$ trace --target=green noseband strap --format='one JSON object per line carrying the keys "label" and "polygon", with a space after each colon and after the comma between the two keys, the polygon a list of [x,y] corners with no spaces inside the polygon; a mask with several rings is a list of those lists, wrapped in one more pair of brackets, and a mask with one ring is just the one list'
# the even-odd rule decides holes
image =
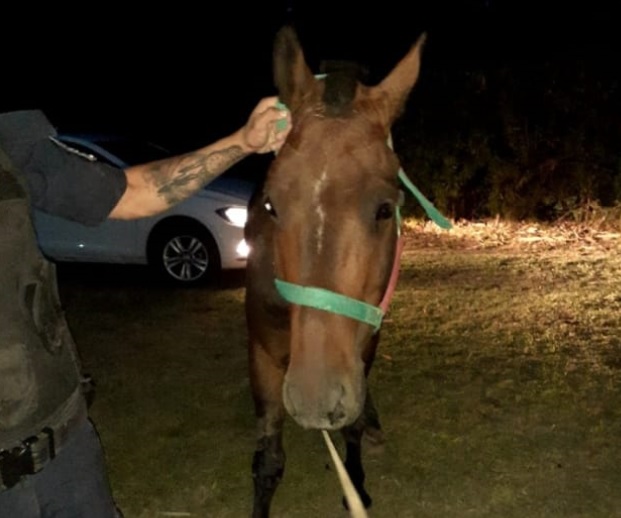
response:
{"label": "green noseband strap", "polygon": [[286,300],[291,303],[305,306],[342,315],[371,325],[375,332],[380,328],[384,314],[380,308],[352,298],[327,290],[319,288],[298,285],[275,279],[276,288],[280,295]]}

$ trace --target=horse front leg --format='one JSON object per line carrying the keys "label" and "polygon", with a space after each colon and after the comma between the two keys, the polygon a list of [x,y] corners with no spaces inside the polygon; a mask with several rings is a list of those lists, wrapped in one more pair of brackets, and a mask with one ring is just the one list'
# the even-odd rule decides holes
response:
{"label": "horse front leg", "polygon": [[282,435],[285,412],[282,400],[282,388],[284,376],[284,369],[278,367],[271,358],[259,344],[253,344],[251,348],[250,361],[250,376],[258,427],[257,447],[254,454],[252,465],[254,488],[253,518],[268,518],[272,499],[277,487],[281,480],[284,472],[285,455],[282,443]]}
{"label": "horse front leg", "polygon": [[[342,429],[342,434],[345,441],[346,448],[345,467],[353,484],[357,491],[363,504],[366,508],[370,507],[372,503],[372,499],[364,487],[365,478],[365,474],[362,462],[362,437],[365,433],[373,445],[383,443],[383,437],[377,411],[367,389],[367,392],[364,408],[362,414],[353,424]],[[348,508],[345,498],[343,500],[343,505]]]}

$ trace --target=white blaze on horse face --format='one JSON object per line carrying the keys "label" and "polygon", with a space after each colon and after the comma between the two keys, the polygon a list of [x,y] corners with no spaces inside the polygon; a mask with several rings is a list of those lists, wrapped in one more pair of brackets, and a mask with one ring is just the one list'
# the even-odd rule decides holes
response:
{"label": "white blaze on horse face", "polygon": [[315,206],[315,211],[318,217],[318,224],[315,231],[317,254],[320,254],[323,246],[323,240],[325,225],[325,218],[326,216],[325,211],[321,203],[321,194],[326,187],[327,171],[327,165],[323,170],[320,177],[316,182],[313,189],[313,202]]}

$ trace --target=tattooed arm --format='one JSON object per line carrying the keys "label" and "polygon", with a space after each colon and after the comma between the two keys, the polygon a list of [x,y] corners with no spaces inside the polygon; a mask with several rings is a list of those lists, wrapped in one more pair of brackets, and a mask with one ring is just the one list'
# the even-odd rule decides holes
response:
{"label": "tattooed arm", "polygon": [[[285,140],[290,128],[289,113],[276,108],[277,97],[269,97],[261,100],[251,114],[246,124],[236,132],[196,151],[179,156],[133,167],[126,169],[127,189],[108,217],[116,219],[130,219],[153,215],[165,210],[194,194],[211,180],[250,154],[277,151]],[[286,129],[281,131],[276,130],[276,122],[281,119],[287,120]]]}

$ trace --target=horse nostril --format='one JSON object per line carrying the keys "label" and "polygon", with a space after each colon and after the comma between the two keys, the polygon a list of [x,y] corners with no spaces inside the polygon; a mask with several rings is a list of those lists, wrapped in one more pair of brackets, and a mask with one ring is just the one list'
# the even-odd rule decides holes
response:
{"label": "horse nostril", "polygon": [[343,420],[345,416],[345,412],[343,406],[339,400],[334,410],[330,412],[328,412],[327,416],[330,423],[333,426],[337,424]]}
{"label": "horse nostril", "polygon": [[328,412],[328,419],[331,425],[333,426],[339,423],[344,419],[346,415],[345,408],[343,405],[343,397],[345,393],[345,388],[341,385],[338,397],[336,401],[336,405],[334,405],[334,409]]}
{"label": "horse nostril", "polygon": [[344,400],[346,393],[345,387],[341,384],[334,389],[335,399],[334,398],[335,404],[333,410],[329,411],[327,415],[329,421],[332,426],[336,425],[342,421],[346,417],[346,413],[344,405]]}

